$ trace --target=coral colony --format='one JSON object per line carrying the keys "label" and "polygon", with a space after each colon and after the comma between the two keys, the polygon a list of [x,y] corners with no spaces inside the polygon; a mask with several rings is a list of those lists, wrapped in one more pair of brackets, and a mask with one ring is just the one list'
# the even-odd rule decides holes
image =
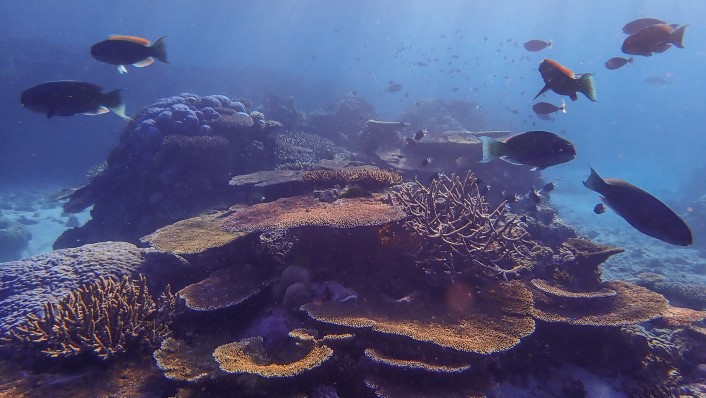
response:
{"label": "coral colony", "polygon": [[[341,106],[342,100],[309,118],[292,104],[269,99],[269,108],[295,119],[299,130],[289,131],[259,112],[225,96],[184,94],[163,99],[137,112],[104,165],[92,170],[87,185],[71,194],[64,210],[79,211],[93,205],[91,222],[67,231],[56,243],[64,249],[0,267],[4,356],[23,360],[6,363],[0,371],[17,375],[29,367],[38,371],[27,382],[18,377],[12,386],[15,395],[56,393],[50,386],[61,383],[66,396],[94,395],[139,396],[146,391],[155,396],[297,396],[330,397],[487,396],[514,383],[577,367],[610,381],[627,396],[667,397],[690,389],[706,351],[703,311],[670,306],[666,298],[686,298],[688,287],[672,285],[652,275],[642,275],[639,284],[601,279],[601,263],[624,250],[592,242],[561,221],[546,201],[549,192],[535,193],[546,183],[526,166],[482,162],[482,141],[469,125],[462,131],[428,131],[411,139],[423,127],[375,119],[367,106]],[[559,388],[563,396],[585,396],[590,384],[577,376]],[[337,120],[358,120],[357,133],[329,140]],[[451,107],[440,107],[444,121],[459,127]],[[100,377],[85,377],[96,363],[102,364]],[[415,123],[426,120],[429,107],[420,107]],[[458,154],[455,161],[444,160],[444,153]]]}

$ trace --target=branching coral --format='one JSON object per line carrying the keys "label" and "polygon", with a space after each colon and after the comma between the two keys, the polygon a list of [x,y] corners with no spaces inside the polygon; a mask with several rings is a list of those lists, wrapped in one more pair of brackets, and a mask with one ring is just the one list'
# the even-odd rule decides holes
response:
{"label": "branching coral", "polygon": [[91,353],[104,360],[110,359],[127,351],[145,346],[155,347],[170,333],[169,325],[179,306],[179,295],[172,295],[168,288],[155,303],[148,290],[146,277],[141,276],[135,281],[126,276],[118,282],[109,278],[101,278],[95,282],[84,285],[72,292],[57,303],[47,303],[41,316],[32,314],[26,320],[11,330],[6,338],[11,344],[37,348],[50,357],[68,357]]}
{"label": "branching coral", "polygon": [[505,202],[490,212],[487,203],[479,190],[476,177],[469,171],[464,179],[454,175],[450,177],[443,175],[436,179],[427,188],[418,182],[414,185],[404,185],[393,193],[394,197],[411,217],[407,222],[408,226],[427,241],[422,249],[423,261],[427,263],[428,270],[433,272],[440,268],[443,273],[458,274],[471,273],[483,278],[490,276],[499,276],[506,280],[510,277],[517,277],[522,270],[529,268],[531,264],[528,260],[532,244],[517,217],[507,214]]}

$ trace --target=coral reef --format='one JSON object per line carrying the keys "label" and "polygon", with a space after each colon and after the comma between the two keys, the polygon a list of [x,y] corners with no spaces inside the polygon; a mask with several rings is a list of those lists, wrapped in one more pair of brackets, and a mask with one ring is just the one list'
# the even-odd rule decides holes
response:
{"label": "coral reef", "polygon": [[171,294],[168,287],[156,303],[150,295],[146,278],[142,275],[134,281],[126,275],[118,282],[109,278],[100,278],[95,282],[83,285],[56,303],[46,302],[41,316],[31,314],[27,319],[10,330],[5,338],[12,346],[35,348],[50,357],[69,357],[88,354],[106,360],[130,351],[147,347],[157,347],[170,332],[169,325],[179,308],[179,297]]}
{"label": "coral reef", "polygon": [[403,137],[401,132],[409,126],[405,122],[381,121],[371,119],[367,121],[361,130],[358,136],[358,145],[361,151],[366,154],[373,155],[379,150],[387,149],[398,146],[403,142]]}
{"label": "coral reef", "polygon": [[570,292],[548,285],[543,280],[540,284],[536,280],[533,284],[534,308],[534,315],[539,319],[549,322],[563,322],[578,325],[609,326],[621,326],[639,323],[658,318],[667,308],[667,302],[664,297],[645,288],[625,282],[615,281],[602,283],[603,289],[597,292],[582,293]]}
{"label": "coral reef", "polygon": [[[123,242],[103,242],[69,249],[63,249],[17,261],[3,263],[0,267],[0,279],[2,283],[0,290],[0,331],[8,330],[30,314],[42,309],[45,302],[58,300],[83,284],[93,282],[97,277],[120,278],[126,275],[133,275],[139,272],[147,273],[151,269],[165,263],[165,265],[177,263],[177,259],[170,255],[158,253],[152,250],[141,249],[131,244]],[[177,268],[171,267],[173,273]]]}
{"label": "coral reef", "polygon": [[363,98],[358,96],[347,96],[337,99],[335,102],[327,104],[323,109],[317,111],[311,112],[306,115],[306,128],[314,133],[330,139],[338,144],[352,146],[351,143],[356,143],[357,135],[363,128],[366,121],[376,116],[375,108],[371,104]]}
{"label": "coral reef", "polygon": [[406,215],[396,207],[383,203],[380,197],[340,199],[333,203],[327,203],[319,201],[312,196],[299,196],[256,205],[240,210],[222,220],[222,227],[226,230],[232,232],[243,232],[268,231],[309,226],[340,228],[352,228],[360,226],[374,226],[400,220]]}
{"label": "coral reef", "polygon": [[552,278],[558,283],[569,288],[569,290],[591,292],[601,289],[601,276],[600,265],[611,256],[624,252],[624,249],[596,243],[584,238],[569,238],[561,246],[555,260],[557,264],[553,270]]}
{"label": "coral reef", "polygon": [[218,95],[200,97],[193,94],[182,95],[166,98],[140,110],[126,126],[121,137],[119,146],[112,151],[102,172],[90,179],[87,185],[72,194],[64,209],[70,212],[80,211],[92,205],[91,220],[83,226],[67,230],[55,243],[54,248],[71,247],[84,243],[108,240],[121,240],[136,243],[140,237],[165,225],[221,205],[234,195],[233,188],[226,183],[231,175],[274,167],[276,147],[273,135],[277,124],[266,120],[258,113],[258,124],[246,113],[243,103]]}
{"label": "coral reef", "polygon": [[488,354],[507,350],[519,343],[521,339],[534,331],[534,320],[528,316],[532,303],[531,293],[519,282],[515,281],[510,283],[498,284],[477,297],[478,303],[458,313],[449,310],[444,304],[440,305],[433,300],[412,305],[401,304],[383,300],[368,299],[361,305],[333,302],[307,304],[302,307],[309,316],[321,322],[353,328],[369,328],[379,333],[406,337],[418,342],[428,342],[441,347],[451,348],[458,351]]}
{"label": "coral reef", "polygon": [[506,280],[510,277],[518,277],[522,271],[531,268],[530,255],[533,245],[519,222],[518,216],[507,215],[505,203],[490,211],[477,183],[477,179],[470,170],[463,179],[457,176],[442,176],[427,187],[418,182],[413,185],[404,185],[397,191],[393,192],[394,197],[411,217],[405,224],[425,239],[426,243],[420,251],[421,261],[429,272],[452,275],[470,275],[477,278],[498,277]]}
{"label": "coral reef", "polygon": [[431,133],[439,133],[447,131],[461,131],[465,130],[480,131],[486,129],[486,123],[482,112],[477,104],[470,102],[453,100],[449,101],[430,99],[431,100],[417,101],[408,107],[404,113],[400,116],[400,120],[409,123],[411,130],[415,131],[425,128],[429,129]]}

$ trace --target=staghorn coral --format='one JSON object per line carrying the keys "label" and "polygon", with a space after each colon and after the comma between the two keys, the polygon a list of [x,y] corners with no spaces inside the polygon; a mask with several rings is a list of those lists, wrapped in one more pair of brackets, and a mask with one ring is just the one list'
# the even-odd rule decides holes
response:
{"label": "staghorn coral", "polygon": [[435,300],[405,304],[387,300],[365,300],[360,305],[332,302],[306,304],[302,308],[310,317],[324,323],[355,328],[370,328],[379,333],[396,336],[404,336],[418,342],[428,342],[440,347],[447,347],[458,351],[488,354],[507,350],[519,343],[521,339],[534,331],[534,321],[527,315],[531,313],[532,298],[530,293],[520,282],[515,281],[507,283],[501,283],[484,291],[475,304],[460,313],[450,311],[447,307]]}
{"label": "staghorn coral", "polygon": [[576,325],[611,326],[621,326],[639,323],[658,318],[667,308],[667,302],[664,297],[645,288],[625,282],[616,281],[602,283],[603,291],[613,291],[617,294],[608,296],[601,294],[586,293],[575,295],[565,294],[561,296],[554,294],[550,295],[537,288],[533,289],[534,303],[533,312],[536,318],[549,322],[561,322]]}
{"label": "staghorn coral", "polygon": [[302,180],[321,186],[331,186],[338,185],[343,186],[355,184],[367,189],[372,189],[391,186],[399,184],[403,182],[402,178],[398,173],[364,166],[350,169],[334,170],[313,170],[305,172],[302,176]]}
{"label": "staghorn coral", "polygon": [[92,354],[103,360],[107,360],[128,351],[146,346],[151,347],[157,346],[170,333],[169,325],[179,308],[179,297],[170,293],[169,286],[156,303],[151,297],[148,290],[146,277],[140,275],[139,279],[133,281],[127,275],[118,282],[110,278],[101,278],[95,282],[81,286],[57,303],[46,303],[42,316],[32,314],[25,321],[8,332],[6,339],[13,345],[37,348],[43,353],[52,358],[77,356],[83,354]]}
{"label": "staghorn coral", "polygon": [[222,370],[228,373],[240,373],[253,374],[268,378],[291,377],[315,368],[321,365],[333,355],[333,351],[325,345],[312,344],[304,356],[292,362],[284,363],[275,363],[264,350],[262,337],[253,337],[220,346],[214,351],[213,356],[219,364]]}
{"label": "staghorn coral", "polygon": [[178,255],[185,254],[195,254],[202,253],[210,249],[215,248],[222,247],[232,242],[245,235],[245,233],[232,233],[224,232],[220,227],[220,222],[219,218],[224,213],[218,212],[211,214],[206,214],[180,221],[170,225],[163,227],[148,235],[140,239],[142,243],[148,243],[157,250],[173,253]]}
{"label": "staghorn coral", "polygon": [[501,277],[506,280],[510,277],[517,277],[520,272],[531,267],[530,254],[532,243],[527,238],[527,233],[520,224],[517,217],[506,214],[505,202],[490,212],[487,203],[479,190],[475,176],[469,171],[463,179],[455,175],[450,176],[442,175],[427,187],[418,182],[413,185],[403,185],[392,194],[396,200],[411,217],[407,222],[407,226],[426,240],[420,253],[429,271],[450,274],[459,274],[470,273],[483,279],[489,276]]}
{"label": "staghorn coral", "polygon": [[362,226],[373,226],[401,220],[405,215],[403,211],[396,207],[383,203],[380,196],[369,198],[356,198],[340,199],[332,203],[321,202],[312,196],[298,196],[255,205],[251,207],[237,211],[223,220],[221,225],[224,230],[232,232],[245,232],[268,231],[309,226],[315,226],[339,228],[352,228]]}

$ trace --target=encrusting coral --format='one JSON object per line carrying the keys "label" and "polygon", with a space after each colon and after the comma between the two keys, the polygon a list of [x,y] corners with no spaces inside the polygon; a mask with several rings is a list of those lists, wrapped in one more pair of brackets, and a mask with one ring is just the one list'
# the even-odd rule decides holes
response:
{"label": "encrusting coral", "polygon": [[520,224],[518,217],[506,214],[505,202],[491,212],[477,184],[477,179],[470,170],[464,178],[442,175],[427,187],[420,183],[403,185],[393,195],[411,217],[405,224],[427,241],[420,253],[432,271],[440,268],[442,273],[457,274],[471,273],[483,278],[490,276],[501,277],[506,280],[510,277],[518,277],[521,271],[531,268],[530,252],[533,245],[526,232]]}
{"label": "encrusting coral", "polygon": [[70,357],[85,354],[92,354],[103,360],[107,360],[131,350],[135,350],[145,346],[154,347],[170,334],[169,325],[179,308],[179,295],[172,295],[168,287],[155,303],[148,290],[146,278],[142,275],[135,281],[126,276],[118,282],[110,278],[101,278],[95,282],[83,285],[56,303],[45,303],[43,314],[39,316],[32,314],[22,323],[10,330],[4,339],[13,345],[37,348],[51,358]]}

